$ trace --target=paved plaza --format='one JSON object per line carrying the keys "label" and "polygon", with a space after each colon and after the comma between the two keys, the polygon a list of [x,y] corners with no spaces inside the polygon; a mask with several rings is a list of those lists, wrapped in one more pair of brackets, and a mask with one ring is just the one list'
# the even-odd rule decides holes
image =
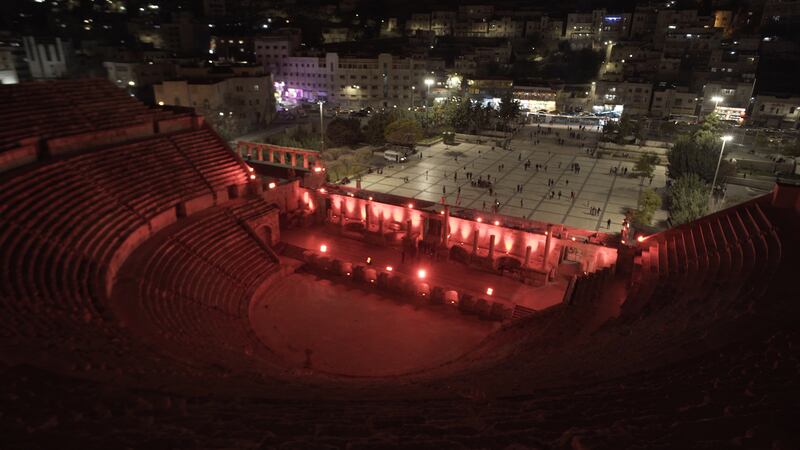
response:
{"label": "paved plaza", "polygon": [[[414,154],[408,162],[385,167],[382,174],[372,173],[362,177],[361,189],[438,202],[445,195],[447,204],[492,212],[496,200],[500,203],[498,212],[504,215],[562,224],[583,229],[615,232],[620,230],[626,208],[636,209],[640,191],[645,187],[662,188],[666,182],[665,167],[658,165],[652,184],[630,175],[635,163],[610,158],[596,159],[587,154],[586,147],[594,148],[596,134],[589,132],[580,132],[588,137],[580,141],[568,138],[568,130],[559,129],[560,136],[567,142],[559,146],[554,135],[530,137],[531,130],[537,130],[536,125],[528,125],[515,135],[508,149],[493,148],[489,142],[482,145],[462,142],[457,145],[437,144],[429,148],[420,147],[422,158]],[[472,171],[474,180],[491,178],[493,189],[491,195],[488,188],[473,187],[465,175]],[[577,162],[581,171],[577,174],[572,168]],[[618,167],[618,176],[610,174],[613,167]],[[599,209],[599,213],[592,214],[592,208]],[[627,166],[628,176],[621,175]],[[529,159],[530,167],[525,170],[525,164]],[[517,192],[517,184],[522,186],[521,192]],[[611,222],[610,231],[607,225],[609,218]],[[538,170],[534,167],[538,164],[543,167]],[[555,185],[548,186],[550,179]]]}

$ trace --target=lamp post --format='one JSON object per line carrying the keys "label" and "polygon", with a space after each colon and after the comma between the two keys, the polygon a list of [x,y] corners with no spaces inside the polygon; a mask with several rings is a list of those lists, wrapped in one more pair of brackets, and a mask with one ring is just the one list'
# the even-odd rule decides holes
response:
{"label": "lamp post", "polygon": [[411,98],[411,105],[412,109],[414,108],[415,94],[416,88],[417,87],[412,85],[411,87],[412,91]]}
{"label": "lamp post", "polygon": [[428,100],[428,99],[430,96],[430,89],[433,84],[434,84],[434,80],[431,78],[426,78],[424,81],[425,86],[426,84],[427,89],[426,100],[426,105]]}
{"label": "lamp post", "polygon": [[321,140],[320,145],[320,153],[324,152],[324,130],[323,107],[324,101],[320,100],[318,102],[319,106],[320,120],[320,136]]}
{"label": "lamp post", "polygon": [[733,135],[726,135],[721,137],[722,143],[717,164],[716,167],[715,172],[712,183],[711,190],[709,198],[710,205],[713,199],[714,191],[714,187],[715,187],[719,169],[724,152],[725,144],[733,139]]}
{"label": "lamp post", "polygon": [[715,96],[711,97],[711,99],[714,103],[714,112],[716,112],[716,110],[720,102],[721,103],[724,99],[724,98],[720,96]]}

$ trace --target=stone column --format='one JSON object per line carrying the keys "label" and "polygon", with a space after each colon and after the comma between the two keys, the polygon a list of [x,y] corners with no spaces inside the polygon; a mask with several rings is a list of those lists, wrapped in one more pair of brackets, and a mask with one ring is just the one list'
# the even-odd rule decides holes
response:
{"label": "stone column", "polygon": [[384,228],[384,213],[382,210],[379,215],[379,218],[378,231],[381,236],[383,236]]}
{"label": "stone column", "polygon": [[526,249],[525,255],[524,262],[523,266],[526,267],[528,266],[532,249],[531,246],[527,246]]}
{"label": "stone column", "polygon": [[302,153],[303,161],[303,165],[302,165],[304,169],[308,169],[309,167],[309,160],[308,162],[309,155],[308,153],[304,153],[303,155]]}
{"label": "stone column", "polygon": [[547,230],[545,247],[542,261],[541,270],[547,270],[547,258],[549,254],[551,249],[552,241],[553,228],[552,224],[547,224]]}
{"label": "stone column", "polygon": [[271,148],[269,148],[268,151],[268,155],[269,157],[268,162],[272,163],[274,159],[273,149]]}
{"label": "stone column", "polygon": [[364,207],[365,209],[365,216],[366,230],[368,231],[370,230],[371,218],[371,212],[370,214],[371,206],[371,202],[369,201],[368,200]]}
{"label": "stone column", "polygon": [[339,223],[343,228],[345,221],[344,222],[345,211],[345,207],[344,200],[340,200],[339,205],[339,209],[340,213],[339,218]]}
{"label": "stone column", "polygon": [[444,211],[444,216],[443,214],[444,222],[442,228],[442,232],[441,241],[446,248],[448,243],[449,227],[449,221],[450,215],[449,206],[445,206]]}
{"label": "stone column", "polygon": [[296,153],[292,152],[291,154],[290,152],[290,160],[291,164],[289,164],[293,167],[296,167],[297,163],[296,158],[297,160],[297,156]]}
{"label": "stone column", "polygon": [[489,248],[488,255],[490,260],[493,260],[494,254],[494,249],[495,245],[496,235],[492,234],[494,235],[490,235]]}
{"label": "stone column", "polygon": [[476,228],[473,233],[472,254],[475,255],[477,254],[478,248],[479,232],[480,234],[479,229]]}

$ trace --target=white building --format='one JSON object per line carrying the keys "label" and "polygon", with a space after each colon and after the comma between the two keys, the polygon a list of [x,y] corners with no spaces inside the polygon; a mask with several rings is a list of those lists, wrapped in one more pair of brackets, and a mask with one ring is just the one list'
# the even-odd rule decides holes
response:
{"label": "white building", "polygon": [[277,56],[263,57],[264,61],[277,61],[267,67],[272,70],[276,90],[281,102],[288,103],[323,99],[334,105],[347,108],[376,107],[402,107],[423,103],[427,90],[424,79],[433,77],[444,72],[444,61],[405,57],[399,58],[383,52],[375,57],[364,57],[342,56],[336,53],[328,53],[323,56],[292,56],[285,42],[272,42],[270,51],[277,52]]}
{"label": "white building", "polygon": [[647,82],[641,82],[623,81],[619,82],[609,81],[598,81],[595,86],[593,103],[595,111],[606,111],[619,110],[619,106],[622,106],[624,114],[641,115],[645,115],[649,113],[652,96],[653,86]]}
{"label": "white building", "polygon": [[0,84],[15,84],[19,82],[19,78],[17,72],[15,62],[15,57],[11,48],[4,48],[0,48]]}
{"label": "white building", "polygon": [[67,41],[63,41],[59,38],[35,38],[32,36],[27,36],[23,38],[23,45],[32,78],[58,78],[67,76],[72,66],[74,55],[71,43]]}
{"label": "white building", "polygon": [[748,122],[753,125],[775,128],[790,129],[800,129],[800,97],[791,96],[765,95],[759,95],[755,97],[753,108]]}
{"label": "white building", "polygon": [[699,99],[695,93],[689,91],[687,87],[663,86],[659,86],[654,90],[650,112],[652,116],[663,118],[690,119],[697,119],[697,109],[699,105]]}

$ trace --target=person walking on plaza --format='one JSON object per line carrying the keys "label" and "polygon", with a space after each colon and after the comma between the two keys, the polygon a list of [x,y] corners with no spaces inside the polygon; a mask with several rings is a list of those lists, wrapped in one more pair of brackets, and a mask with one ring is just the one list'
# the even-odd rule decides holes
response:
{"label": "person walking on plaza", "polygon": [[607,228],[610,229],[611,221],[611,219],[608,219],[607,222]]}

